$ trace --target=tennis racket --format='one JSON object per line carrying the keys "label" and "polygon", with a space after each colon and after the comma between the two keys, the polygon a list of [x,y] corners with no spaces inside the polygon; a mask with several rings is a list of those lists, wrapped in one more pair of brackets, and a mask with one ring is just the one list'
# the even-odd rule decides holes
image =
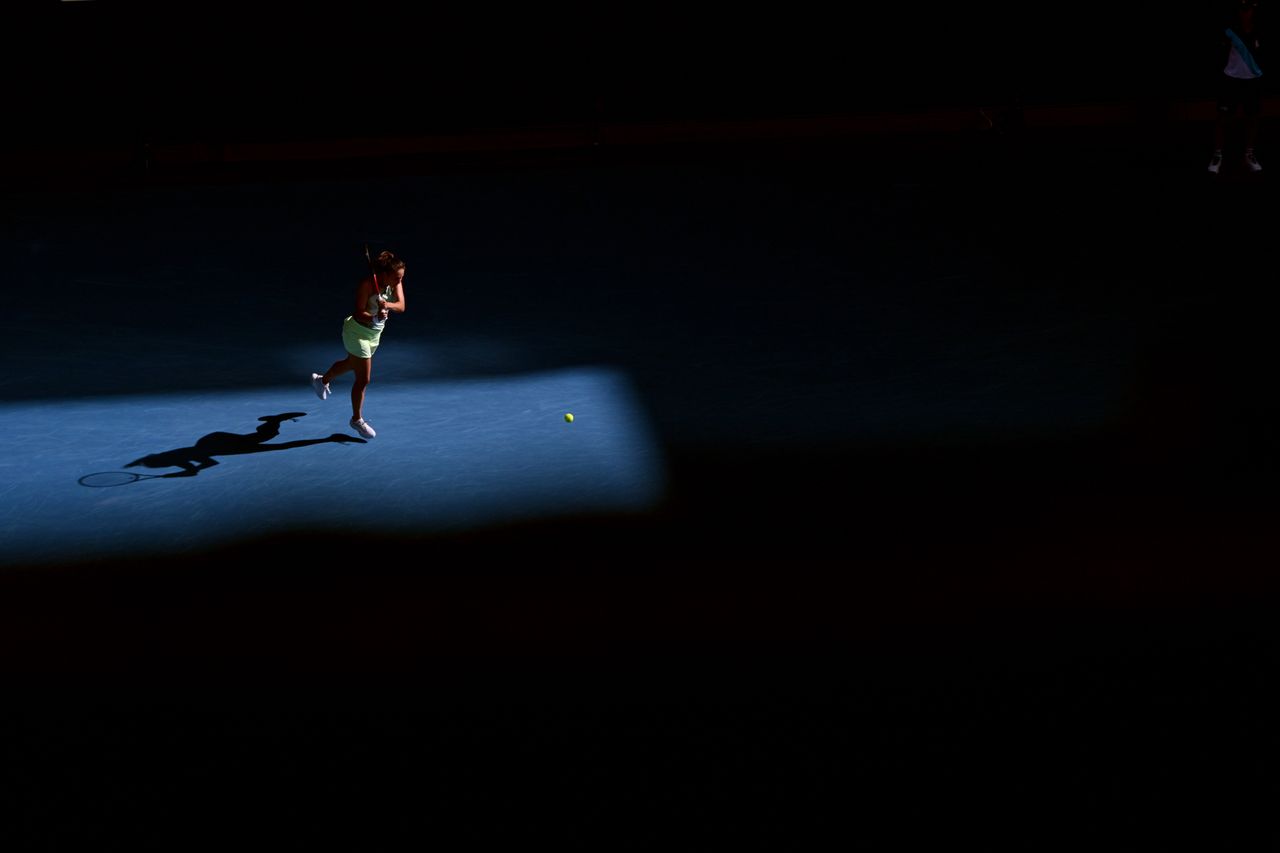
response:
{"label": "tennis racket", "polygon": [[371,258],[367,243],[363,245],[368,264],[375,288],[375,302],[385,302],[386,300],[379,283],[375,268]]}
{"label": "tennis racket", "polygon": [[364,246],[364,251],[366,258],[375,287],[375,290],[380,291],[376,271],[371,258],[367,243]]}

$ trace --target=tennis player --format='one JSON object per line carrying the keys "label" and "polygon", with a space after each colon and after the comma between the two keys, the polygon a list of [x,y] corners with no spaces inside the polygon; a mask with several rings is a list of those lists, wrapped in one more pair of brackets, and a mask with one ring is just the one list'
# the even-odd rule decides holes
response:
{"label": "tennis player", "polygon": [[351,396],[353,414],[349,424],[355,432],[366,439],[373,439],[377,433],[363,417],[362,411],[366,388],[371,380],[372,359],[379,345],[382,332],[391,311],[403,313],[405,309],[404,277],[406,264],[390,251],[382,251],[372,265],[371,275],[361,280],[357,288],[354,313],[344,319],[342,335],[347,357],[332,364],[324,375],[312,373],[312,385],[318,397],[324,401],[330,394],[329,382],[350,370],[356,374]]}

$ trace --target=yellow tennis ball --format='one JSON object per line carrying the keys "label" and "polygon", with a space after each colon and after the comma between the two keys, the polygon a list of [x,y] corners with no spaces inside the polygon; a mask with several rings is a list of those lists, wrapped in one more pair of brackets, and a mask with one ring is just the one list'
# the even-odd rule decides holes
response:
{"label": "yellow tennis ball", "polygon": [[565,421],[571,423],[574,419],[574,415],[571,413],[566,413],[564,416]]}

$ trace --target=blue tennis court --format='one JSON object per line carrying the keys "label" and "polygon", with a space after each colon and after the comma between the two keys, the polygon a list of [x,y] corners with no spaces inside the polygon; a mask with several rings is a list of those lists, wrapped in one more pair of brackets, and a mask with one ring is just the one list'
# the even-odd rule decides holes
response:
{"label": "blue tennis court", "polygon": [[[192,550],[288,531],[316,530],[376,543],[380,535],[394,537],[585,512],[635,512],[652,508],[662,495],[662,453],[625,378],[600,368],[520,377],[388,384],[379,389],[382,434],[369,444],[351,434],[347,400],[317,401],[308,385],[247,391],[115,397],[90,401],[47,401],[6,407],[0,420],[19,459],[40,458],[37,465],[6,461],[4,470],[13,502],[4,527],[8,558],[23,562],[72,560],[85,557],[181,555]],[[41,449],[54,434],[66,449],[55,455]],[[290,414],[269,436],[256,430]],[[564,411],[579,415],[571,425],[562,420]]]}

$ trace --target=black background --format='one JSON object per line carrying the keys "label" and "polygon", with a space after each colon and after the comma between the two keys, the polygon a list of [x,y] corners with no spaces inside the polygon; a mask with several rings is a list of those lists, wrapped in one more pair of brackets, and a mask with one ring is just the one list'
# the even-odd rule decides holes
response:
{"label": "black background", "polygon": [[[1148,379],[1129,425],[1094,441],[1053,448],[1006,439],[871,458],[840,445],[742,457],[697,447],[673,459],[675,493],[658,515],[487,532],[426,543],[435,571],[351,572],[355,550],[325,541],[333,563],[320,572],[293,556],[315,543],[270,540],[173,563],[117,563],[7,576],[3,786],[23,817],[7,830],[31,839],[134,847],[200,840],[342,842],[368,847],[459,837],[615,845],[817,841],[1146,848],[1177,840],[1233,846],[1270,839],[1276,746],[1270,474],[1274,472],[1267,288],[1219,286],[1224,265],[1233,281],[1267,281],[1264,255],[1221,253],[1239,231],[1219,210],[1240,210],[1261,247],[1271,220],[1265,184],[1230,197],[1188,182],[1204,218],[1162,224],[1197,252],[1150,259],[1149,276],[1123,250],[1121,215],[1105,213],[1126,171],[1095,172],[1096,163],[1139,162],[1147,140],[1123,137],[1095,146],[1056,176],[1034,175],[1035,155],[1013,148],[987,148],[1006,188],[1030,186],[1026,199],[1080,185],[1094,192],[1106,277],[1134,312],[1149,301],[1185,306],[1149,321]],[[31,15],[8,87],[5,156],[150,142],[290,141],[501,130],[556,123],[833,115],[957,106],[1209,98],[1219,56],[1212,4],[1176,14],[1158,4],[1042,4],[1009,14],[963,4],[936,6],[721,8],[652,4],[571,9],[356,5],[341,12],[235,3],[95,3],[43,5]],[[1037,262],[1043,218],[1010,230],[1011,269]],[[627,561],[578,567],[558,559],[569,541],[596,553],[625,542]],[[1065,490],[1050,494],[1027,473],[1053,458]],[[970,505],[975,481],[982,497],[999,494],[1000,525]],[[1065,131],[1033,152],[1072,153],[1081,139]],[[868,479],[887,489],[852,506],[844,490]],[[1062,228],[1079,221],[1072,209],[1037,206]],[[850,539],[851,515],[877,535]],[[1137,186],[1164,187],[1158,172]]]}

